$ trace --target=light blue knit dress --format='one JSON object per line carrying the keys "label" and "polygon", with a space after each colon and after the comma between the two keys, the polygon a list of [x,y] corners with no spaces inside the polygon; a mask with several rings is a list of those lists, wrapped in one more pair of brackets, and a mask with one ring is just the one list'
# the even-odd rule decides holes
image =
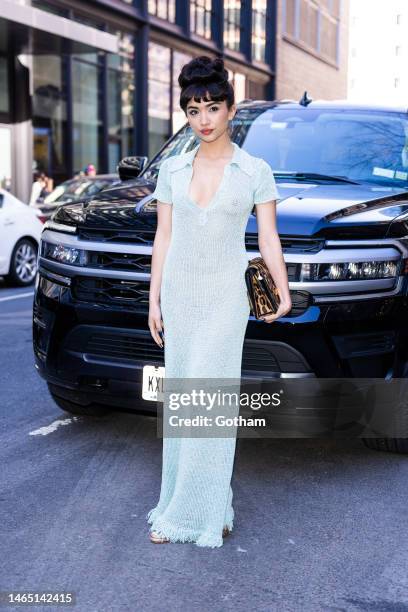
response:
{"label": "light blue knit dress", "polygon": [[[161,202],[172,205],[172,235],[163,268],[160,298],[165,340],[165,378],[185,378],[239,379],[241,375],[242,349],[250,311],[244,275],[248,262],[245,244],[245,230],[253,205],[280,199],[271,167],[262,159],[252,156],[233,143],[234,151],[232,159],[225,167],[223,178],[216,193],[206,208],[199,207],[188,195],[193,169],[192,163],[200,145],[188,152],[165,159],[161,164],[154,195]],[[163,456],[161,489],[158,504],[146,514],[151,529],[174,542],[195,542],[197,546],[218,547],[223,545],[222,527],[233,528],[234,515],[231,482],[236,443],[236,438],[163,437]]]}

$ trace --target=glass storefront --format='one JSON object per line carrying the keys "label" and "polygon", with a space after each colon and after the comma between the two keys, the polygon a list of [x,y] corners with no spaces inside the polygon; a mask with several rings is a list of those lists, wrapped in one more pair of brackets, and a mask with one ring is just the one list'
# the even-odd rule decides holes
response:
{"label": "glass storefront", "polygon": [[0,113],[9,114],[9,106],[8,83],[8,68],[7,57],[0,56]]}
{"label": "glass storefront", "polygon": [[148,145],[149,147],[148,154],[149,158],[155,154],[167,140],[171,132],[170,99],[171,92],[170,49],[154,42],[150,41],[148,53],[148,69],[149,73],[148,84],[149,141]]}
{"label": "glass storefront", "polygon": [[[134,154],[135,149],[134,134],[134,105],[135,93],[134,70],[135,54],[134,35],[111,29],[119,38],[119,53],[115,55],[100,51],[71,55],[32,55],[33,89],[33,169],[45,172],[57,184],[84,170],[88,164],[94,164],[97,173],[116,172],[117,164],[123,156]],[[0,62],[0,79],[2,76],[2,66]]]}
{"label": "glass storefront", "polygon": [[134,39],[132,35],[117,32],[120,47],[118,55],[109,55],[107,59],[108,72],[107,79],[108,150],[108,172],[115,172],[118,163],[122,157],[133,154],[135,150],[134,135],[134,103],[135,95],[134,64],[135,58]]}
{"label": "glass storefront", "polygon": [[[31,48],[26,53],[28,60],[17,73],[16,54],[11,53],[0,40],[0,121],[3,142],[9,137],[10,130],[19,130],[23,122],[15,114],[15,106],[9,99],[8,82],[27,73],[27,82],[21,86],[26,89],[27,103],[18,104],[18,112],[28,119],[24,134],[27,143],[18,135],[22,147],[29,147],[33,136],[33,165],[28,155],[23,181],[31,180],[32,170],[42,171],[54,180],[55,186],[84,170],[88,164],[94,164],[97,173],[114,173],[120,160],[126,156],[142,152],[135,141],[136,134],[146,129],[148,141],[146,154],[150,157],[156,154],[169,137],[186,124],[186,117],[179,105],[180,89],[177,80],[183,65],[192,59],[191,49],[172,49],[169,37],[167,41],[150,40],[147,45],[148,67],[147,100],[140,101],[144,108],[135,109],[136,93],[135,75],[138,71],[136,52],[136,39],[139,27],[135,20],[129,19],[127,32],[120,28],[121,19],[106,21],[107,10],[94,11],[89,2],[70,6],[63,0],[24,0],[27,5],[46,13],[75,22],[92,29],[100,35],[102,31],[117,37],[119,53],[111,53],[92,48],[91,35],[88,44],[52,32],[46,37],[36,32],[30,34]],[[185,7],[190,9],[190,28],[195,36],[210,39],[214,9],[222,11],[224,45],[239,52],[241,45],[241,4],[236,0],[226,0],[218,9],[212,0],[196,0]],[[253,20],[252,33],[246,33],[248,46],[251,39],[254,58],[262,59],[265,49],[265,16],[266,0],[252,0]],[[256,92],[256,97],[262,97],[262,85],[249,81],[244,73],[228,70],[235,90],[237,103]],[[176,0],[149,0],[148,13],[173,22],[176,15]],[[141,117],[142,126],[135,125],[135,116]],[[124,3],[133,4],[135,0],[123,0]],[[14,148],[13,156],[21,154]],[[202,54],[198,47],[195,54]]]}
{"label": "glass storefront", "polygon": [[72,63],[72,96],[73,118],[73,170],[74,174],[84,170],[88,164],[94,164],[97,173],[103,172],[102,99],[101,91],[102,79],[102,69],[96,54],[90,54],[89,60],[97,60],[93,63],[74,57]]}
{"label": "glass storefront", "polygon": [[65,59],[55,55],[33,55],[33,96],[32,115],[34,140],[33,147],[33,155],[34,169],[44,172],[58,183],[65,178],[66,170],[67,144],[67,100]]}

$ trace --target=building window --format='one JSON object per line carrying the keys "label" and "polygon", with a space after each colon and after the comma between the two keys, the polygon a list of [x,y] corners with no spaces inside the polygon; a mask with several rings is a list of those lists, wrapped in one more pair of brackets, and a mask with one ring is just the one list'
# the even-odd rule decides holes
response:
{"label": "building window", "polygon": [[175,22],[175,0],[148,0],[148,12],[153,15],[173,23]]}
{"label": "building window", "polygon": [[58,16],[69,17],[69,9],[61,8],[56,6],[43,0],[31,0],[31,6]]}
{"label": "building window", "polygon": [[134,72],[135,52],[133,35],[119,31],[115,32],[119,41],[119,54],[107,54],[107,105],[108,127],[108,172],[115,172],[117,164],[122,157],[133,154],[135,149],[134,136],[134,109],[135,91]]}
{"label": "building window", "polygon": [[267,97],[266,94],[265,84],[249,80],[248,81],[247,85],[248,91],[248,98],[254,100],[266,100]]}
{"label": "building window", "polygon": [[192,56],[178,51],[173,51],[173,57],[172,94],[173,98],[172,111],[172,123],[171,132],[174,133],[180,129],[187,121],[186,116],[179,103],[180,97],[180,87],[178,83],[178,78],[183,66],[189,62],[192,58]]}
{"label": "building window", "polygon": [[266,23],[266,12],[267,4],[266,0],[253,0],[252,5],[252,59],[265,62],[265,54],[266,32],[267,28]]}
{"label": "building window", "polygon": [[170,98],[171,94],[171,71],[170,66],[171,54],[170,49],[154,42],[150,41],[148,47],[148,108],[149,116],[148,120],[149,140],[149,149],[148,153],[149,157],[154,156],[171,134]]}
{"label": "building window", "polygon": [[395,79],[394,77],[394,87],[397,88],[398,88],[400,84],[400,80],[397,76]]}
{"label": "building window", "polygon": [[340,5],[339,0],[332,0],[332,2],[322,2],[318,3],[313,0],[283,0],[283,9],[284,20],[283,25],[284,33],[301,44],[306,50],[309,49],[334,63],[338,64],[338,47],[339,25]]}
{"label": "building window", "polygon": [[235,102],[238,103],[246,98],[246,86],[247,80],[245,75],[238,72],[234,72],[228,68],[229,80],[234,88]]}
{"label": "building window", "polygon": [[341,0],[331,0],[330,6],[328,7],[329,9],[330,14],[337,18],[340,18],[340,4]]}
{"label": "building window", "polygon": [[319,50],[319,38],[318,40],[319,32],[318,33],[319,25],[319,11],[317,6],[313,3],[309,2],[306,0],[302,0],[299,4],[300,15],[299,20],[299,39],[314,50]]}
{"label": "building window", "polygon": [[298,36],[297,29],[297,0],[283,0],[283,12],[284,16],[283,31],[291,36],[295,38]]}
{"label": "building window", "polygon": [[396,56],[400,56],[401,54],[401,46],[397,45],[395,48],[395,52]]}
{"label": "building window", "polygon": [[402,16],[401,14],[397,14],[396,17],[396,24],[399,25],[402,23]]}
{"label": "building window", "polygon": [[239,0],[225,0],[223,5],[224,9],[224,45],[230,49],[239,51],[240,45],[240,4]]}
{"label": "building window", "polygon": [[196,0],[190,3],[190,25],[191,31],[198,35],[211,40],[211,10],[212,0]]}

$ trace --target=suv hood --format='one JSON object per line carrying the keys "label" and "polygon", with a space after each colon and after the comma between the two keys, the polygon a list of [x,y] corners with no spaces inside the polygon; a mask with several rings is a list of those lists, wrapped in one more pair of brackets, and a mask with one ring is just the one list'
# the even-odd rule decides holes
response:
{"label": "suv hood", "polygon": [[[284,235],[348,238],[354,235],[358,238],[378,238],[386,236],[394,220],[406,224],[404,220],[408,215],[408,191],[401,188],[376,185],[358,184],[320,184],[316,182],[301,185],[291,179],[276,182],[280,196],[277,207],[277,225],[279,234]],[[150,196],[154,188],[152,182],[139,178],[134,181],[123,183],[81,203],[61,205],[53,219],[62,223],[73,223],[82,227],[125,230],[152,229],[156,228],[156,206]],[[257,232],[256,216],[251,214],[248,221],[247,232]]]}

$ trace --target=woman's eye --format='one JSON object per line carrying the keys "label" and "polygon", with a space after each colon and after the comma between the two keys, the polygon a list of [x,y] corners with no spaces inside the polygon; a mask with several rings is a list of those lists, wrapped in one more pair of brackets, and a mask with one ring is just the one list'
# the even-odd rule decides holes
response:
{"label": "woman's eye", "polygon": [[[197,113],[197,111],[193,110],[189,112],[190,116],[195,116]],[[218,111],[219,109],[219,107],[215,106],[211,107],[210,106],[210,110]]]}

